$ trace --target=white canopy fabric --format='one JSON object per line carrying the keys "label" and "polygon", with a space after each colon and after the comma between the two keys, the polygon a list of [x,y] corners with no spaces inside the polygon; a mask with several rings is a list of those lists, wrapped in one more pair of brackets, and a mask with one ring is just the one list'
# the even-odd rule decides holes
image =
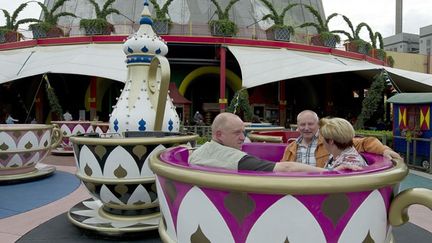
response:
{"label": "white canopy fabric", "polygon": [[123,82],[126,78],[127,72],[125,61],[126,57],[122,50],[121,45],[117,44],[80,44],[78,45],[48,46],[41,46],[0,52],[0,84],[10,81],[27,77],[51,72],[54,73],[77,74],[102,77]]}
{"label": "white canopy fabric", "polygon": [[387,70],[391,78],[399,89],[404,92],[432,92],[432,75],[387,67],[374,64],[364,61],[345,58],[328,54],[322,54],[305,52],[282,49],[277,49],[237,46],[227,46],[240,64],[242,75],[243,86],[247,88],[253,87],[268,83],[300,77],[331,73],[346,72],[355,72],[367,77],[371,77],[383,69]]}
{"label": "white canopy fabric", "polygon": [[[345,58],[328,54],[322,54],[280,49],[237,46],[227,46],[233,54],[241,67],[243,86],[247,88],[258,86],[263,84],[301,77],[330,73],[347,72],[354,72],[366,78],[371,78],[382,69],[386,70],[399,90],[403,92],[432,92],[432,75],[387,67],[373,64],[366,61]],[[78,44],[74,45],[52,46],[42,46],[4,51],[0,51],[0,84],[18,79],[50,72],[54,73],[77,74],[101,77],[123,82],[127,76],[127,68],[124,61],[126,57],[123,52],[120,44]]]}

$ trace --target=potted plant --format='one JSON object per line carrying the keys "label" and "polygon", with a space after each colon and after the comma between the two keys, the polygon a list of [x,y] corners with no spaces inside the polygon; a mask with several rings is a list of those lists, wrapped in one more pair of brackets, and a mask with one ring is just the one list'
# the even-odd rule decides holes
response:
{"label": "potted plant", "polygon": [[262,17],[262,21],[269,19],[273,20],[274,21],[274,25],[270,27],[270,28],[266,30],[267,38],[268,39],[272,40],[289,41],[292,34],[293,36],[294,33],[294,27],[285,24],[284,22],[284,18],[286,14],[286,12],[295,6],[300,5],[296,3],[287,5],[282,11],[281,14],[278,14],[273,5],[267,0],[259,0],[263,3],[263,5],[264,3],[271,13],[268,14]]}
{"label": "potted plant", "polygon": [[393,57],[391,56],[387,56],[386,61],[387,65],[391,67],[393,67],[395,62]]}
{"label": "potted plant", "polygon": [[169,28],[171,21],[168,15],[168,8],[170,4],[171,4],[173,0],[167,0],[163,6],[162,5],[162,9],[159,4],[158,4],[156,0],[150,0],[150,1],[153,5],[156,15],[156,16],[153,20],[153,28],[156,33],[160,35],[167,34],[168,34]]}
{"label": "potted plant", "polygon": [[5,17],[5,24],[4,26],[0,26],[0,43],[10,42],[14,42],[18,41],[22,38],[22,34],[18,32],[19,25],[27,23],[35,22],[39,22],[39,20],[37,19],[31,18],[27,18],[19,20],[17,20],[17,18],[19,14],[27,5],[27,3],[22,3],[12,14],[12,16],[7,10],[3,9],[0,10],[2,10]]}
{"label": "potted plant", "polygon": [[238,31],[238,29],[235,23],[229,19],[229,11],[235,3],[236,3],[240,0],[230,0],[230,1],[225,9],[223,11],[219,4],[216,0],[211,0],[211,2],[215,5],[216,9],[216,13],[218,17],[218,20],[211,20],[209,23],[210,28],[212,35],[217,36],[234,36]]}
{"label": "potted plant", "polygon": [[96,19],[81,19],[80,24],[80,28],[84,28],[86,35],[108,35],[115,31],[114,26],[106,20],[107,16],[114,13],[117,14],[121,14],[118,10],[111,7],[111,6],[115,0],[107,0],[101,9],[98,4],[95,0],[88,0],[95,8],[96,15]]}
{"label": "potted plant", "polygon": [[[383,48],[384,48],[383,40],[382,36],[379,32],[375,32],[373,39],[371,40],[372,44],[372,51],[371,56],[380,60],[385,61],[386,59],[386,53]],[[376,44],[378,38],[379,43],[379,47],[378,49]]]}
{"label": "potted plant", "polygon": [[342,15],[343,18],[348,25],[351,31],[352,31],[352,35],[349,33],[343,30],[334,30],[333,33],[340,33],[345,35],[348,39],[345,44],[344,44],[347,51],[355,52],[367,55],[369,55],[369,53],[372,48],[371,44],[367,42],[360,38],[359,34],[362,28],[365,27],[368,29],[371,41],[373,38],[373,33],[371,29],[367,24],[363,22],[358,25],[357,26],[355,30],[349,18],[344,15]]}
{"label": "potted plant", "polygon": [[316,9],[309,5],[302,5],[311,12],[314,16],[318,22],[319,23],[311,22],[306,22],[299,26],[300,28],[309,27],[314,27],[317,31],[317,35],[312,36],[311,42],[313,45],[324,46],[332,48],[336,48],[336,44],[340,43],[340,36],[336,34],[329,30],[329,28],[328,24],[330,20],[339,15],[336,13],[334,13],[328,16],[324,23],[323,19],[319,13]]}
{"label": "potted plant", "polygon": [[36,2],[41,8],[43,12],[44,20],[38,23],[33,24],[29,26],[33,34],[33,38],[38,39],[36,38],[57,37],[64,36],[63,30],[57,26],[58,18],[65,16],[77,17],[72,13],[68,12],[64,12],[54,13],[61,7],[62,7],[65,2],[70,0],[57,0],[51,9],[48,9],[44,4],[40,2]]}

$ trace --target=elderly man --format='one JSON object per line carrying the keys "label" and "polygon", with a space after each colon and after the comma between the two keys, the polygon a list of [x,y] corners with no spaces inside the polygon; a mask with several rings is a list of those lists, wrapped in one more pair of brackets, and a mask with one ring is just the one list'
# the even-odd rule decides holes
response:
{"label": "elderly man", "polygon": [[[324,146],[323,139],[319,134],[319,118],[317,114],[310,110],[306,110],[299,113],[297,117],[297,128],[301,135],[296,141],[288,145],[281,161],[295,161],[323,168],[331,155]],[[363,138],[354,138],[353,140],[355,149],[359,152],[368,152],[382,155],[388,158],[401,159],[399,155],[388,147],[383,145],[379,140],[373,137],[367,137]]]}
{"label": "elderly man", "polygon": [[[296,162],[279,162],[277,163],[260,159],[250,155],[240,150],[245,139],[244,131],[245,130],[243,121],[236,115],[231,113],[220,113],[214,120],[212,126],[212,140],[202,145],[189,156],[189,163],[195,165],[215,167],[233,170],[271,171],[282,171],[286,172],[293,171],[320,171],[323,169],[314,167],[305,169],[305,167],[312,167]],[[335,170],[342,169],[357,169],[344,166],[345,167],[335,168]]]}

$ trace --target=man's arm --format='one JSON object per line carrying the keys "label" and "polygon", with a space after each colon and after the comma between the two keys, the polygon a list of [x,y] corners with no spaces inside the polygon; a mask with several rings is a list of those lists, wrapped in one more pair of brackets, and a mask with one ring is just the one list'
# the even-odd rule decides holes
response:
{"label": "man's arm", "polygon": [[355,147],[358,152],[365,152],[378,154],[382,155],[387,158],[392,159],[401,159],[400,155],[394,151],[389,147],[382,144],[377,138],[373,137],[356,137],[353,139],[354,145]]}

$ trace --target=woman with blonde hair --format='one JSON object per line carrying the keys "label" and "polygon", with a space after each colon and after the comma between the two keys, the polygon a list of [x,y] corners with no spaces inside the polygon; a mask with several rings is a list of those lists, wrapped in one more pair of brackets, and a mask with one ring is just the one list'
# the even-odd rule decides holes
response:
{"label": "woman with blonde hair", "polygon": [[320,133],[324,139],[324,145],[326,149],[330,152],[331,156],[325,167],[327,169],[334,169],[340,166],[354,166],[363,167],[368,166],[366,162],[353,146],[353,139],[355,135],[355,131],[350,122],[344,119],[335,117],[337,118],[324,118],[320,120]]}
{"label": "woman with blonde hair", "polygon": [[355,131],[350,122],[344,119],[335,117],[336,118],[322,118],[319,123],[320,126],[319,131],[324,140],[324,146],[330,154],[330,158],[324,167],[325,168],[321,168],[296,162],[290,162],[290,171],[319,172],[329,170],[342,170],[346,169],[355,170],[359,170],[368,165],[363,158],[353,146],[353,139],[355,135]]}

